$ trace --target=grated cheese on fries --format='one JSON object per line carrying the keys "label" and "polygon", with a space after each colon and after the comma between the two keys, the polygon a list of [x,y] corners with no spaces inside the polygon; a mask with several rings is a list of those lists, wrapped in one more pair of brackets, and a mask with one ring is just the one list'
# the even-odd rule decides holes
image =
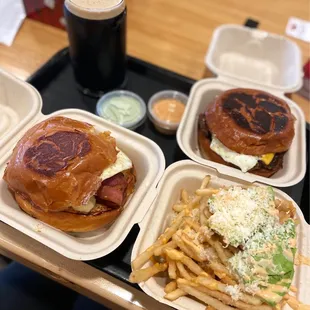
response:
{"label": "grated cheese on fries", "polygon": [[[236,186],[216,189],[209,187],[211,177],[207,175],[193,195],[182,189],[179,201],[172,207],[174,214],[170,225],[151,247],[141,254],[132,262],[133,270],[129,280],[134,283],[142,282],[163,271],[170,280],[165,288],[165,298],[172,301],[184,296],[192,296],[207,305],[206,309],[231,310],[235,309],[252,310],[271,310],[277,308],[281,309],[288,299],[283,297],[288,295],[294,273],[294,259],[296,251],[295,209],[289,201],[280,201],[276,199],[272,188],[252,186],[247,188]],[[142,269],[141,268],[152,258],[161,262]]]}

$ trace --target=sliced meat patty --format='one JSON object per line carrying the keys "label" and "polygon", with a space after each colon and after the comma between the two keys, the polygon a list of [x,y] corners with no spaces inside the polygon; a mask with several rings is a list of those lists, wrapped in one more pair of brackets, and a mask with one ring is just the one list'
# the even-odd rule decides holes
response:
{"label": "sliced meat patty", "polygon": [[271,171],[269,172],[275,171],[275,172],[283,168],[283,159],[285,152],[281,152],[283,153],[276,153],[273,159],[269,165],[266,165],[263,161],[259,160],[255,166],[250,170],[248,171],[255,173],[255,171],[260,170],[265,170],[266,172]]}
{"label": "sliced meat patty", "polygon": [[103,181],[96,195],[97,203],[106,205],[106,206],[114,208],[117,208],[123,205],[124,199],[125,199],[126,191],[128,184],[126,179],[123,173],[118,173],[110,178]]}
{"label": "sliced meat patty", "polygon": [[206,139],[210,140],[211,143],[212,135],[210,131],[204,114],[200,114],[199,116],[198,123],[199,130],[204,134]]}

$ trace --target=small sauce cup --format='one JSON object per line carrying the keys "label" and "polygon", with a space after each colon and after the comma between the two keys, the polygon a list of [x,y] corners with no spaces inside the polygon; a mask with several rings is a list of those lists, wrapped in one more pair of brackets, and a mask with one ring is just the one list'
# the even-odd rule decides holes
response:
{"label": "small sauce cup", "polygon": [[148,103],[148,114],[150,119],[153,123],[156,129],[160,132],[167,135],[171,135],[175,134],[180,123],[183,115],[188,98],[186,95],[180,92],[171,90],[165,90],[167,91],[162,91],[155,94],[151,97]]}
{"label": "small sauce cup", "polygon": [[99,116],[105,119],[128,129],[134,130],[144,123],[146,116],[146,105],[143,99],[135,93],[128,91],[120,90],[116,90],[118,91],[113,91],[106,94],[100,98],[97,104],[96,111]]}

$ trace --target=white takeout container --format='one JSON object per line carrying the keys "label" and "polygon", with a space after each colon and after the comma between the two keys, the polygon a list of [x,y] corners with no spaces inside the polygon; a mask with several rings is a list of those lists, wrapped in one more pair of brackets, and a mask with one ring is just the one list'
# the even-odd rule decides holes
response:
{"label": "white takeout container", "polygon": [[[93,124],[98,131],[111,131],[112,136],[116,138],[117,146],[127,154],[132,160],[136,170],[137,180],[135,191],[126,204],[122,213],[110,227],[106,227],[89,233],[65,233],[38,220],[31,217],[20,209],[8,190],[7,185],[2,178],[4,170],[12,152],[12,148],[8,151],[6,155],[0,159],[0,220],[6,223],[69,258],[77,260],[89,260],[98,258],[107,255],[117,248],[123,241],[135,223],[139,223],[143,219],[156,195],[156,186],[164,171],[165,167],[165,161],[164,156],[159,146],[152,141],[136,133],[104,120],[99,117],[85,111],[74,109],[68,109],[59,111],[49,115],[39,114],[34,122],[28,124],[25,129],[31,127],[36,123],[52,116],[63,116]],[[14,146],[18,140],[25,132],[23,129],[15,138],[12,146]]]}
{"label": "white takeout container", "polygon": [[[134,224],[139,223],[144,217],[156,196],[156,186],[165,170],[165,161],[163,153],[159,146],[149,139],[129,130],[116,125],[90,113],[76,109],[61,110],[49,115],[42,115],[41,110],[41,96],[29,85],[0,71],[0,82],[5,77],[5,92],[7,96],[2,104],[15,110],[18,116],[18,125],[4,135],[0,142],[0,220],[6,223],[63,255],[69,258],[77,260],[92,260],[106,255],[114,250],[122,243]],[[53,116],[63,116],[90,123],[99,131],[111,131],[112,136],[116,138],[117,146],[125,152],[132,160],[136,170],[137,178],[135,191],[125,205],[124,210],[112,225],[89,233],[65,233],[38,220],[33,218],[21,210],[8,190],[7,185],[2,178],[7,163],[14,147],[27,130],[37,123]]]}
{"label": "white takeout container", "polygon": [[[286,187],[294,185],[302,180],[306,171],[306,158],[305,117],[299,106],[293,101],[284,96],[284,92],[294,92],[302,86],[301,54],[297,44],[281,36],[246,27],[234,25],[219,26],[215,31],[205,60],[206,64],[217,77],[200,80],[193,87],[181,122],[177,134],[177,140],[180,147],[187,156],[198,163],[216,168],[220,173],[233,175],[250,182],[260,182],[279,187]],[[203,113],[216,96],[227,90],[240,87],[259,89],[273,94],[287,102],[291,109],[292,113],[296,118],[295,127],[295,136],[289,151],[285,154],[283,168],[270,178],[260,176],[250,173],[243,173],[241,170],[223,165],[202,157],[199,148],[197,135],[199,114]]]}
{"label": "white takeout container", "polygon": [[0,155],[4,148],[4,145],[22,129],[41,110],[42,102],[41,97],[37,90],[29,84],[22,81],[10,74],[4,71],[0,67]]}
{"label": "white takeout container", "polygon": [[[245,186],[251,184],[243,180],[232,176],[222,175],[213,168],[200,165],[189,160],[184,160],[169,166],[166,170],[158,186],[158,195],[144,220],[139,224],[140,231],[132,252],[132,260],[154,243],[163,232],[171,220],[173,213],[172,206],[180,197],[180,190],[184,188],[194,193],[195,190],[200,187],[201,182],[205,175],[211,175],[211,181],[210,186],[216,188],[225,186],[240,185]],[[172,302],[164,299],[164,288],[167,283],[165,277],[153,277],[148,280],[139,284],[139,285],[144,292],[157,300],[174,308],[182,310],[205,310],[206,306],[192,298],[188,297],[182,297]],[[298,253],[308,257],[310,256],[310,225],[307,224],[301,210],[293,200],[286,194],[278,189],[274,189],[276,198],[292,201],[297,212],[297,217],[300,222],[297,229],[298,237],[297,243]],[[303,265],[295,267],[295,273],[293,285],[297,287],[297,299],[301,302],[308,304],[310,303],[310,296],[308,290],[310,286],[310,266]],[[255,183],[258,187],[263,185]],[[288,306],[283,309],[290,309]],[[144,268],[149,265],[145,265]]]}

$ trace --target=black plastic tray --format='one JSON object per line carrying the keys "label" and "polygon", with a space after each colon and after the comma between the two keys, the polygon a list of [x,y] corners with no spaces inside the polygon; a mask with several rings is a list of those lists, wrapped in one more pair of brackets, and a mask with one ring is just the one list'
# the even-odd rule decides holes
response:
{"label": "black plastic tray", "polygon": [[[97,99],[84,96],[77,90],[69,57],[67,47],[55,55],[44,65],[27,80],[41,93],[43,101],[43,113],[48,114],[60,109],[71,108],[79,108],[90,112],[95,113]],[[150,64],[132,57],[128,57],[128,82],[126,89],[136,92],[147,102],[150,97],[156,92],[162,90],[171,89],[178,90],[185,93],[189,93],[190,89],[195,81],[193,80]],[[110,254],[102,258],[96,260],[85,262],[95,267],[128,283],[129,274],[131,270],[130,265],[130,258],[133,245],[139,231],[138,227],[136,224],[120,247]],[[165,155],[167,166],[176,161],[187,158],[179,148],[177,144],[175,136],[166,136],[161,134],[156,131],[151,122],[148,120],[142,125],[136,131],[157,143],[162,149]],[[304,180],[298,184],[292,187],[282,189],[290,195],[301,207],[304,213],[306,219],[309,223],[309,163],[307,163],[307,174]],[[307,126],[307,150],[309,150],[309,126]]]}

